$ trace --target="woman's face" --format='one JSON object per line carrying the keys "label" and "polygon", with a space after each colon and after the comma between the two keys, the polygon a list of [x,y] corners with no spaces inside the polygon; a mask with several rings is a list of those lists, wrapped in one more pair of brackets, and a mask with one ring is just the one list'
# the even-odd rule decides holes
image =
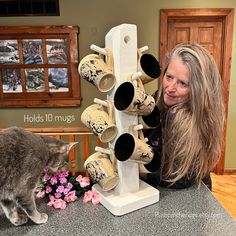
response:
{"label": "woman's face", "polygon": [[184,102],[188,99],[190,91],[189,80],[189,71],[188,67],[184,64],[180,58],[173,58],[170,62],[166,72],[163,79],[162,86],[163,88],[164,102],[167,106],[171,106]]}

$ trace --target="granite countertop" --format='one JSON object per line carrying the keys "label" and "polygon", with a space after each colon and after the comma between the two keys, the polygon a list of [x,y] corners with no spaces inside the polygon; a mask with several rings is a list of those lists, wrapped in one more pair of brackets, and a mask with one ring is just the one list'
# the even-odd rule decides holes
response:
{"label": "granite countertop", "polygon": [[199,189],[194,186],[190,188],[182,190],[174,190],[159,188],[160,194],[160,198],[159,202],[127,214],[122,216],[114,216],[102,205],[94,206],[90,203],[83,203],[81,199],[67,205],[66,209],[60,210],[49,207],[42,201],[37,203],[39,210],[48,214],[49,218],[46,224],[36,225],[30,221],[25,225],[17,227],[13,226],[6,218],[1,209],[0,212],[0,236],[34,235],[41,236],[50,235],[54,236],[66,235],[70,236],[95,235],[113,235],[117,236],[122,235],[133,235],[137,236],[142,235],[163,235],[170,236],[203,235],[236,236],[236,222],[232,218],[215,198],[204,184]]}

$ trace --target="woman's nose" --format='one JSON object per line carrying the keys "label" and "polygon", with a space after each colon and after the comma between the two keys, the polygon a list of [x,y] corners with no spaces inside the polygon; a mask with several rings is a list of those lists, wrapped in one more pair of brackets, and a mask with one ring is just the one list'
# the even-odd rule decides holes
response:
{"label": "woman's nose", "polygon": [[175,86],[177,86],[176,81],[172,81],[169,83],[168,90],[171,91],[176,91],[177,87]]}

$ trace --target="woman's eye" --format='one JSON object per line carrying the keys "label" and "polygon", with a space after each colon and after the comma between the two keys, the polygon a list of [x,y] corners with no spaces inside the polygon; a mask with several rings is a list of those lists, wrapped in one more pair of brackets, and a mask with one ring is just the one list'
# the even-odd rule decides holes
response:
{"label": "woman's eye", "polygon": [[180,81],[179,83],[181,87],[188,87],[189,86],[188,83],[184,82],[185,81]]}

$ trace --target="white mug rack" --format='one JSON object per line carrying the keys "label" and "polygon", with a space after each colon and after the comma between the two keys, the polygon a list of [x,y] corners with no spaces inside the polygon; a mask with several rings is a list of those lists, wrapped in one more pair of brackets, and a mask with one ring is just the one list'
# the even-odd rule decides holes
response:
{"label": "white mug rack", "polygon": [[[159,191],[146,183],[139,179],[139,168],[138,163],[127,161],[123,162],[117,161],[117,168],[120,181],[117,187],[110,191],[104,193],[98,184],[93,185],[93,190],[99,192],[101,203],[107,209],[114,215],[123,215],[155,203],[159,201]],[[133,84],[140,74],[137,71],[137,29],[136,25],[128,24],[122,24],[111,29],[107,34],[105,38],[105,48],[111,49],[113,56],[114,66],[113,70],[117,81],[115,86],[112,90],[108,92],[107,97],[108,100],[113,100],[114,95],[117,88],[120,84],[127,81],[128,77],[132,76]],[[115,121],[118,131],[116,139],[109,143],[109,148],[113,148],[117,138],[123,133],[128,131],[130,125],[135,125],[135,132],[142,128],[138,123],[138,117],[134,114],[129,114],[119,111],[114,108]],[[106,56],[106,50],[95,45],[91,45],[91,49]],[[94,102],[106,106],[107,102],[96,98],[95,97]],[[110,154],[109,149],[105,149],[97,147],[96,150]],[[146,51],[149,47],[145,46],[138,49],[142,52]]]}

